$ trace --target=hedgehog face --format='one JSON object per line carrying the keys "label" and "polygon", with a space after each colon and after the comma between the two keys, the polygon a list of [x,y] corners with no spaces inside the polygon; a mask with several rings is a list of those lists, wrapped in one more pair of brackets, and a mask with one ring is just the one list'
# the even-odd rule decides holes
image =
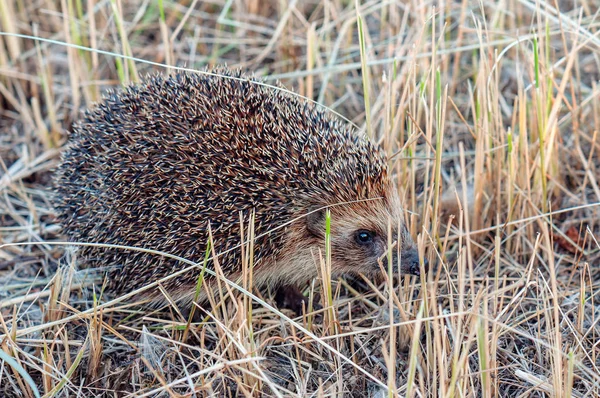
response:
{"label": "hedgehog face", "polygon": [[[382,199],[352,205],[335,207],[331,207],[331,234],[332,270],[338,274],[348,273],[353,274],[362,273],[368,275],[378,274],[382,267],[387,270],[389,253],[392,254],[392,263],[395,273],[399,269],[402,274],[420,275],[420,260],[414,243],[405,225],[400,210],[399,201]],[[322,242],[325,228],[325,219],[324,210],[314,213],[307,218],[307,228],[314,236]]]}

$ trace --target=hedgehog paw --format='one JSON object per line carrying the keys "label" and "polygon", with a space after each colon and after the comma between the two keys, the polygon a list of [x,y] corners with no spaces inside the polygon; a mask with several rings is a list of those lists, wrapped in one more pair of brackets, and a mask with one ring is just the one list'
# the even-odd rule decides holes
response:
{"label": "hedgehog paw", "polygon": [[[303,314],[303,308],[308,312],[309,299],[303,295],[300,289],[294,285],[283,285],[278,288],[275,296],[275,300],[279,308],[287,308],[299,315]],[[317,310],[321,308],[319,304],[313,301],[313,310]]]}

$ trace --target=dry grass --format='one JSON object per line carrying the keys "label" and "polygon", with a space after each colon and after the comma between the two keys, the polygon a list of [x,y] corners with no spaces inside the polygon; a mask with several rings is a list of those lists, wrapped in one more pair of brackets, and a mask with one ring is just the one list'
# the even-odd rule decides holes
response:
{"label": "dry grass", "polygon": [[[0,396],[247,396],[511,396],[600,397],[600,193],[600,21],[598,0],[537,2],[525,0],[441,2],[417,1],[196,1],[0,0]],[[256,303],[239,293],[201,322],[190,322],[174,307],[151,313],[138,308],[133,297],[111,300],[101,293],[102,278],[78,269],[77,255],[65,250],[61,229],[54,219],[47,199],[52,171],[70,126],[84,108],[99,100],[104,90],[137,80],[140,75],[172,65],[196,69],[224,63],[256,72],[342,114],[383,144],[390,156],[412,231],[434,268],[425,278],[404,278],[375,287],[368,281],[327,281],[327,260],[320,264],[324,281],[306,289],[322,292],[324,310],[292,320],[271,307]]]}

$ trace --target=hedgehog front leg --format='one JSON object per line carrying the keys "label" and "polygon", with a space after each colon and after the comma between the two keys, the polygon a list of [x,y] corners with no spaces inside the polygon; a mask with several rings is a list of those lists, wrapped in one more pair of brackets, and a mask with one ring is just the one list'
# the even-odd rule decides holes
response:
{"label": "hedgehog front leg", "polygon": [[[303,315],[303,307],[307,312],[309,309],[309,300],[301,291],[297,285],[283,285],[278,287],[275,296],[276,305],[280,308],[287,308],[299,315]],[[322,307],[317,302],[313,302],[313,310],[317,310]]]}

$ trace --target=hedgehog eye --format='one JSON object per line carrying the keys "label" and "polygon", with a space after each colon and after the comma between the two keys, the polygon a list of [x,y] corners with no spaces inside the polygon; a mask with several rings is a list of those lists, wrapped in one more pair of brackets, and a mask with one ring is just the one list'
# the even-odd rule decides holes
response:
{"label": "hedgehog eye", "polygon": [[357,230],[355,234],[355,239],[358,244],[365,245],[372,243],[375,235],[375,233],[371,231],[365,230]]}

